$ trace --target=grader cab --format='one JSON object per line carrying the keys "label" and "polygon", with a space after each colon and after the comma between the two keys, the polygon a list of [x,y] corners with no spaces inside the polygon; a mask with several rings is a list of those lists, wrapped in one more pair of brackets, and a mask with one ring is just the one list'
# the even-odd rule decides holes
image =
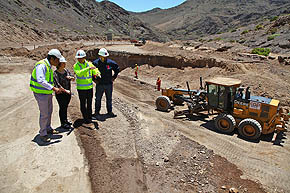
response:
{"label": "grader cab", "polygon": [[[280,106],[278,100],[257,96],[251,96],[250,87],[245,88],[240,87],[241,81],[236,79],[228,78],[222,78],[218,77],[206,81],[206,90],[188,90],[189,97],[182,96],[182,93],[176,94],[178,92],[167,92],[166,89],[162,92],[164,96],[161,99],[166,99],[166,110],[169,108],[170,102],[176,100],[176,98],[180,99],[180,102],[186,102],[188,106],[188,110],[179,111],[175,111],[174,117],[190,114],[197,114],[202,111],[214,111],[218,113],[218,115],[214,120],[216,129],[223,133],[231,133],[236,127],[240,135],[247,139],[254,140],[259,138],[263,134],[273,133],[274,131],[281,132],[286,131],[286,123],[289,119],[288,111],[284,111]],[[158,106],[158,98],[156,102],[157,109],[162,110]],[[168,98],[167,93],[172,93]],[[159,98],[159,103],[160,105],[160,96]]]}

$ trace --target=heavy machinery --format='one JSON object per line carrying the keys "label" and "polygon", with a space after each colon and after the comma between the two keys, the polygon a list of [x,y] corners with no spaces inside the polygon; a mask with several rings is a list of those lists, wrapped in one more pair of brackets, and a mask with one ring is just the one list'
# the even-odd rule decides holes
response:
{"label": "heavy machinery", "polygon": [[235,79],[218,77],[206,81],[206,89],[203,89],[202,82],[199,90],[190,90],[187,82],[188,90],[176,89],[172,88],[166,89],[162,89],[162,96],[159,96],[156,101],[157,110],[166,111],[171,107],[171,102],[174,104],[181,104],[186,101],[188,108],[189,109],[181,111],[175,111],[174,116],[175,118],[182,115],[187,115],[198,114],[203,111],[211,112],[215,112],[219,115],[214,120],[216,129],[223,133],[231,133],[237,127],[240,135],[247,139],[254,140],[259,138],[263,134],[273,133],[274,131],[281,132],[286,131],[286,123],[289,119],[288,111],[284,111],[280,106],[278,100],[257,96],[252,96],[249,87],[246,88],[240,87],[242,81]]}

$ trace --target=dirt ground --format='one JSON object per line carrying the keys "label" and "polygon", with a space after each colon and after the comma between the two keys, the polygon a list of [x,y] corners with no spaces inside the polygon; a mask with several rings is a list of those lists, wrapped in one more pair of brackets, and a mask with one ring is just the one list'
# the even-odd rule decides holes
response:
{"label": "dirt ground", "polygon": [[32,93],[29,89],[29,83],[32,67],[35,61],[24,57],[6,57],[0,56],[0,82],[1,86],[0,91],[0,119],[1,123],[0,128],[1,133],[0,140],[0,193],[14,193],[21,192],[25,193],[48,192],[91,192],[91,185],[88,176],[88,164],[83,156],[83,152],[76,139],[74,132],[69,132],[59,128],[58,107],[56,100],[53,100],[54,106],[52,121],[52,126],[61,132],[60,134],[52,136],[52,141],[48,144],[44,144],[40,141],[38,133],[39,129],[39,112],[37,104]]}
{"label": "dirt ground", "polygon": [[[150,44],[136,49],[131,46],[107,46],[108,50],[131,52],[140,49],[142,54],[157,53],[161,55],[168,55],[185,58],[185,60],[193,60],[197,57],[214,57],[220,60],[226,61],[227,66],[198,68],[194,67],[177,68],[145,65],[140,65],[139,80],[134,79],[134,70],[130,67],[124,69],[114,84],[113,103],[113,111],[117,114],[116,118],[106,118],[105,100],[102,104],[102,117],[95,124],[85,125],[80,125],[81,114],[76,90],[69,109],[70,117],[74,122],[75,132],[89,165],[89,174],[92,192],[229,192],[229,188],[235,188],[242,192],[274,192],[285,193],[290,191],[289,181],[290,177],[290,142],[285,138],[281,146],[273,145],[273,135],[262,136],[261,140],[252,142],[242,139],[235,133],[228,135],[218,133],[214,128],[210,117],[197,117],[173,119],[173,110],[167,113],[157,111],[155,107],[155,99],[161,93],[155,90],[155,81],[159,75],[162,80],[162,87],[177,86],[185,88],[185,81],[189,81],[191,88],[199,88],[199,76],[206,78],[218,75],[243,79],[242,80],[245,85],[250,85],[254,94],[273,97],[282,101],[283,106],[289,109],[290,67],[277,64],[277,60],[257,59],[231,52],[217,53],[210,48],[193,50],[188,48],[173,47],[169,45]],[[71,68],[73,61],[73,55],[78,46],[63,46],[63,52],[69,59],[68,67]],[[37,58],[39,53],[50,48],[39,48],[29,54]],[[48,147],[60,147],[61,142]],[[2,77],[10,72],[0,73]],[[29,99],[29,94],[22,94]],[[36,147],[38,152],[43,147]],[[69,160],[70,156],[62,159]],[[19,69],[15,65],[12,69]],[[181,109],[186,107],[180,105]],[[8,174],[12,176],[13,172]]]}

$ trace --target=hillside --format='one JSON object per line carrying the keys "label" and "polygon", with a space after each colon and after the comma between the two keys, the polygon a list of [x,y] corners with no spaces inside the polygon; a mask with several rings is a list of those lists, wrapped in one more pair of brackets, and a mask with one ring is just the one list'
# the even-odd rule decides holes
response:
{"label": "hillside", "polygon": [[156,41],[160,41],[164,40],[165,35],[146,24],[128,12],[112,2],[106,1],[98,3],[94,0],[9,0],[9,1],[0,1],[0,34],[2,43],[21,42],[26,42],[46,40],[73,40],[99,38],[103,36],[108,32],[112,32],[115,37],[123,38],[134,37],[144,37]]}
{"label": "hillside", "polygon": [[154,9],[150,11],[139,13],[133,13],[143,21],[166,32],[171,39],[187,40],[218,33],[226,32],[234,29],[254,23],[256,24],[270,18],[281,15],[290,13],[290,0],[252,0],[248,1],[242,0],[188,0],[181,5],[168,9]]}

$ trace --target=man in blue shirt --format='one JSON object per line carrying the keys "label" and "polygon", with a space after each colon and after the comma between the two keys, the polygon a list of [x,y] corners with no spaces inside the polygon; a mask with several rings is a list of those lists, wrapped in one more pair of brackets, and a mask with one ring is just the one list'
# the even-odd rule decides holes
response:
{"label": "man in blue shirt", "polygon": [[[97,120],[100,114],[101,105],[101,101],[104,91],[106,96],[106,101],[107,115],[110,117],[116,117],[116,116],[112,111],[112,98],[113,86],[113,82],[117,77],[120,70],[119,67],[116,62],[107,58],[109,55],[108,51],[104,48],[101,48],[98,53],[100,59],[96,59],[93,63],[94,67],[95,65],[99,70],[101,74],[101,78],[97,78],[95,82],[96,82],[95,106],[95,113],[94,118]],[[113,70],[114,74],[111,74]]]}

